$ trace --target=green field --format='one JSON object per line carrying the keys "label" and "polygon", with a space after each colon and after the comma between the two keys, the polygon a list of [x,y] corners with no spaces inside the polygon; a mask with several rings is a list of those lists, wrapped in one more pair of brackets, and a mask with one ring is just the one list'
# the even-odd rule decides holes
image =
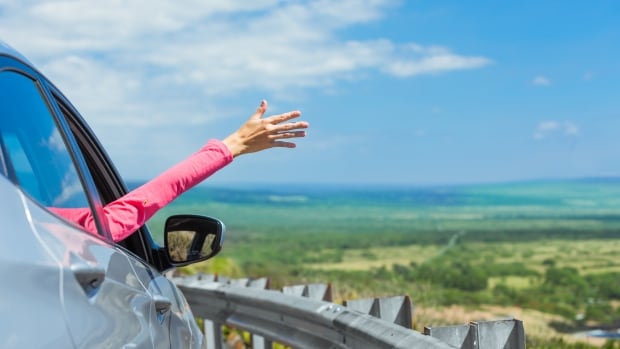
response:
{"label": "green field", "polygon": [[[620,241],[620,180],[595,180],[530,182],[488,185],[418,188],[351,188],[305,186],[281,188],[197,188],[183,196],[149,222],[152,232],[159,237],[165,216],[176,213],[206,214],[222,219],[228,227],[224,250],[213,260],[183,270],[216,272],[233,277],[270,277],[273,289],[286,285],[311,282],[331,282],[338,300],[365,297],[409,294],[416,305],[417,324],[445,323],[448,318],[457,321],[485,320],[475,316],[501,317],[502,311],[522,314],[531,346],[563,347],[554,338],[571,343],[575,338],[571,333],[591,327],[611,325],[620,320]],[[587,339],[589,344],[602,345],[601,340]]]}

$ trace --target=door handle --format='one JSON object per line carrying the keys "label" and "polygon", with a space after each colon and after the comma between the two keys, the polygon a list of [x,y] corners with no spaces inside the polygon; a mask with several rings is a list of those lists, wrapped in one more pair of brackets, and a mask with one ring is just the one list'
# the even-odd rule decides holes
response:
{"label": "door handle", "polygon": [[165,320],[165,315],[171,308],[172,304],[170,300],[166,297],[159,295],[154,295],[152,299],[155,305],[156,313],[156,318],[160,325],[163,325]]}
{"label": "door handle", "polygon": [[73,263],[70,268],[77,281],[80,285],[88,297],[93,297],[105,279],[106,273],[104,269],[100,267],[91,265],[84,263]]}
{"label": "door handle", "polygon": [[155,295],[154,294],[153,299],[155,306],[155,308],[158,314],[162,314],[167,312],[171,309],[172,303],[168,298],[161,295]]}

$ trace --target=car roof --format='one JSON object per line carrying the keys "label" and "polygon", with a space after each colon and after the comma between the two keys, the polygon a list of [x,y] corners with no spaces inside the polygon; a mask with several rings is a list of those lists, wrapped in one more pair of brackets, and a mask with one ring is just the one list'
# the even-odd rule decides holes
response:
{"label": "car roof", "polygon": [[16,58],[27,64],[31,66],[33,66],[33,64],[24,56],[8,44],[1,39],[0,40],[0,55],[5,55]]}

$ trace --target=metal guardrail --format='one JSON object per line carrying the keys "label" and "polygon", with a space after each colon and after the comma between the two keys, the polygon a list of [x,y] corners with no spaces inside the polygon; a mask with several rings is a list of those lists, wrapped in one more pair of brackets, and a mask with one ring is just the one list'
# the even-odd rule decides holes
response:
{"label": "metal guardrail", "polygon": [[272,348],[272,341],[296,348],[344,349],[349,348],[377,349],[390,348],[398,349],[441,348],[493,349],[498,348],[525,349],[525,337],[522,323],[517,320],[507,320],[472,323],[468,325],[439,327],[427,327],[424,334],[411,329],[413,309],[410,299],[406,296],[345,301],[345,306],[332,303],[331,285],[325,284],[287,286],[281,292],[267,289],[269,282],[267,278],[255,279],[231,279],[209,275],[196,275],[188,277],[173,278],[186,297],[195,316],[203,318],[207,349],[223,349],[222,326],[227,325],[252,333],[252,349]]}

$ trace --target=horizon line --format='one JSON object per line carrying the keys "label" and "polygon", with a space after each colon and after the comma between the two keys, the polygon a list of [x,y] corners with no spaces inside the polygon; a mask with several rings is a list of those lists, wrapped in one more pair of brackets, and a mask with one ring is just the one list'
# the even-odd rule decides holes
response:
{"label": "horizon line", "polygon": [[[213,181],[206,180],[195,187],[226,187],[235,186],[239,187],[258,186],[282,186],[286,187],[297,186],[319,186],[330,187],[334,186],[347,187],[361,187],[365,186],[370,187],[425,187],[460,186],[491,185],[522,184],[541,182],[568,182],[591,181],[620,181],[620,175],[603,175],[599,176],[563,177],[545,177],[522,179],[511,179],[491,181],[476,181],[424,183],[404,182],[344,182],[336,181],[330,182],[316,181],[314,182],[308,181],[223,181],[219,180]],[[125,183],[145,183],[149,180],[135,179],[127,179]]]}

